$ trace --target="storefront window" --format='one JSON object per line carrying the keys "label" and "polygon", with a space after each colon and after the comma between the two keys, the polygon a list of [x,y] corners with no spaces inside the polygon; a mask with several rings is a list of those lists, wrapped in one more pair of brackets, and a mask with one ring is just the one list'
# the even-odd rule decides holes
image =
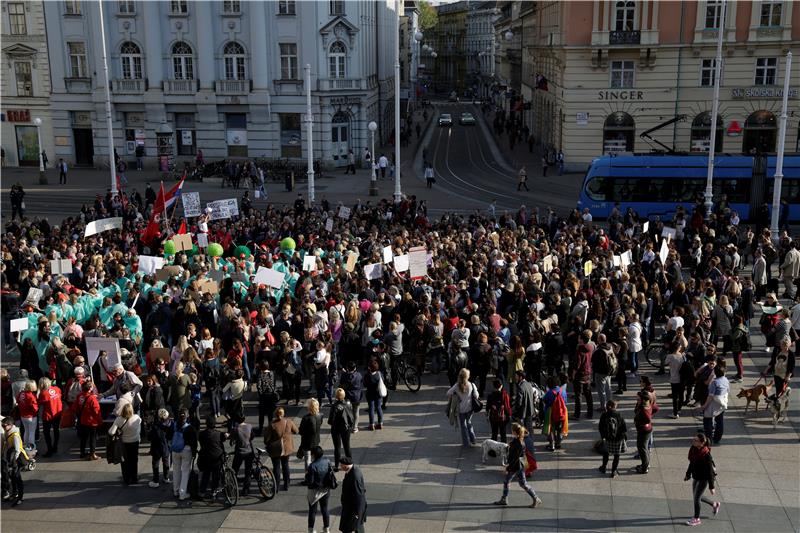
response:
{"label": "storefront window", "polygon": [[301,114],[280,114],[281,138],[281,157],[288,158],[298,158],[302,157],[301,132]]}
{"label": "storefront window", "polygon": [[175,124],[177,147],[177,155],[194,155],[196,152],[195,117],[194,113],[175,113]]}
{"label": "storefront window", "polygon": [[[711,130],[711,113],[707,111],[696,116],[692,123],[691,134],[691,142],[690,151],[695,152],[708,152],[710,144]],[[723,120],[718,114],[717,119],[717,129],[715,141],[715,152],[721,152],[723,143],[724,135]]]}
{"label": "storefront window", "polygon": [[760,110],[753,113],[746,119],[744,131],[743,148],[743,153],[764,153],[775,152],[777,133],[777,123],[775,115],[771,112],[766,110]]}
{"label": "storefront window", "polygon": [[603,141],[603,153],[632,152],[634,148],[635,122],[633,118],[627,113],[623,112],[615,112],[608,116],[604,124]]}

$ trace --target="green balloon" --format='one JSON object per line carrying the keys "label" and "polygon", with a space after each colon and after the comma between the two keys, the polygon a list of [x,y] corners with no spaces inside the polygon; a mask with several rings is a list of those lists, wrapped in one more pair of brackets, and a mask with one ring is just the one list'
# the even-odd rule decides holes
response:
{"label": "green balloon", "polygon": [[234,250],[233,256],[237,259],[245,259],[253,254],[247,246],[243,245],[238,245]]}
{"label": "green balloon", "polygon": [[208,255],[212,257],[221,257],[224,252],[222,245],[218,243],[210,243],[208,247]]}
{"label": "green balloon", "polygon": [[280,243],[280,247],[282,251],[291,251],[293,252],[296,247],[296,243],[294,239],[289,237],[283,239]]}
{"label": "green balloon", "polygon": [[163,243],[164,251],[165,255],[173,255],[176,253],[176,249],[174,241],[170,240],[168,240]]}

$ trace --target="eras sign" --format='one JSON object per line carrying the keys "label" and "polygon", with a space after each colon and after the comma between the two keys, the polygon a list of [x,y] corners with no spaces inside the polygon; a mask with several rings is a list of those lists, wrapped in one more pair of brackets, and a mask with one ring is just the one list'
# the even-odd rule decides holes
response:
{"label": "eras sign", "polygon": [[602,90],[598,92],[598,100],[605,101],[621,100],[625,101],[630,100],[643,100],[643,91],[637,90]]}

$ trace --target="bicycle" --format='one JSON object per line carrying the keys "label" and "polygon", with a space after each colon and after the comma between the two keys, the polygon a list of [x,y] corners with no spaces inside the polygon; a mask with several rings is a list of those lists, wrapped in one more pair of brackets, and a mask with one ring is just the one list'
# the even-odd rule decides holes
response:
{"label": "bicycle", "polygon": [[239,492],[236,474],[230,465],[230,453],[224,453],[222,462],[220,468],[220,474],[221,486],[214,491],[212,495],[212,502],[222,492],[224,504],[228,507],[235,506],[238,502]]}
{"label": "bicycle", "polygon": [[650,365],[658,369],[658,374],[664,374],[664,368],[667,352],[664,342],[660,341],[654,341],[650,343],[645,351],[645,357]]}
{"label": "bicycle", "polygon": [[404,356],[396,357],[392,367],[392,380],[396,387],[397,382],[400,377],[411,392],[418,392],[421,387],[421,377],[415,367],[406,362]]}
{"label": "bicycle", "polygon": [[256,481],[260,493],[265,500],[269,500],[273,498],[277,491],[277,486],[275,478],[271,468],[261,462],[261,456],[267,454],[266,450],[260,448],[256,448],[256,453],[252,470],[252,474]]}

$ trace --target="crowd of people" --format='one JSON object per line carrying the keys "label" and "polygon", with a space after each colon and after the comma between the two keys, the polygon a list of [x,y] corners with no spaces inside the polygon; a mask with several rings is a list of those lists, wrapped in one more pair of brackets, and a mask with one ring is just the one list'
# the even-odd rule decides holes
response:
{"label": "crowd of people", "polygon": [[[280,489],[288,489],[290,457],[304,459],[311,532],[318,507],[328,530],[329,471],[352,471],[344,532],[364,528],[364,478],[352,466],[351,439],[360,430],[380,431],[393,384],[395,363],[403,357],[420,372],[446,373],[451,386],[450,421],[460,427],[463,447],[479,445],[470,417],[485,408],[495,441],[510,445],[502,504],[506,505],[509,483],[516,477],[536,507],[541,501],[525,478],[535,469],[534,435],[543,432],[547,450],[560,454],[571,425],[600,411],[602,471],[617,477],[620,454],[626,451],[629,426],[617,410],[617,398],[633,395],[639,474],[648,474],[654,418],[660,409],[651,379],[638,366],[649,343],[664,342],[662,370],[671,385],[673,418],[688,405],[702,409],[705,431],[693,441],[687,478],[694,478],[695,512],[690,525],[699,523],[700,502],[706,487],[714,489],[709,450],[721,441],[729,388],[728,367],[735,367],[736,379],[766,371],[774,384],[773,401],[785,393],[793,373],[800,309],[796,286],[800,273],[799,245],[785,231],[774,245],[768,231],[755,233],[723,206],[707,219],[680,212],[674,220],[642,220],[632,210],[615,212],[603,227],[576,210],[563,217],[522,206],[517,212],[446,214],[434,221],[415,198],[348,207],[296,204],[247,210],[240,217],[211,221],[205,216],[188,221],[189,233],[204,233],[211,246],[178,252],[167,244],[182,221],[178,214],[153,242],[139,241],[157,200],[115,199],[109,195],[56,226],[43,219],[10,219],[2,236],[2,290],[4,345],[19,356],[19,368],[2,371],[5,497],[19,504],[23,498],[21,467],[43,432],[48,451],[39,457],[59,457],[59,429],[77,427],[82,459],[97,460],[98,436],[115,445],[125,484],[138,484],[139,443],[148,441],[153,470],[151,487],[169,484],[178,500],[189,500],[189,480],[195,460],[202,474],[200,492],[215,491],[226,442],[233,448],[233,469],[244,467],[243,493],[248,494],[256,435],[262,437]],[[744,368],[743,357],[760,302],[759,328],[772,352],[769,368]],[[429,254],[425,274],[414,276],[385,257],[388,246],[394,259],[422,246]],[[121,214],[123,227],[83,238],[87,222]],[[119,352],[88,353],[86,338],[118,339]],[[254,282],[261,265],[281,272],[280,288]],[[142,272],[143,256],[163,256],[170,272]],[[335,446],[332,466],[319,446],[323,427],[328,426]],[[287,406],[305,401],[307,413],[297,425],[285,412]],[[676,228],[664,258],[659,252],[664,227]],[[71,272],[51,273],[52,259],[70,260]],[[27,318],[27,328],[19,334],[8,333],[11,319]],[[256,428],[246,421],[251,400],[258,414]],[[367,409],[369,425],[359,424],[362,407]],[[636,393],[627,390],[631,379],[640,384]],[[506,441],[507,426],[513,422],[511,444]]]}

